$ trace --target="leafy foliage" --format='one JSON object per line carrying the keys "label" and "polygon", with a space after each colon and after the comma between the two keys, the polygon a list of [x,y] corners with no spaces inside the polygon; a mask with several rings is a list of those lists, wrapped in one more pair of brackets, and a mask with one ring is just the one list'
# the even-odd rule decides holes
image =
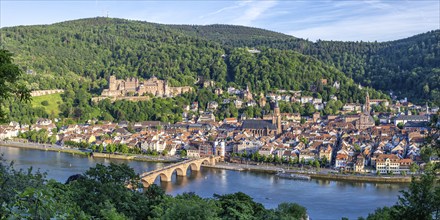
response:
{"label": "leafy foliage", "polygon": [[30,94],[28,90],[20,80],[22,72],[17,65],[13,63],[12,54],[8,51],[0,48],[0,121],[5,121],[5,113],[3,108],[6,99],[10,97],[17,97],[20,101],[24,100],[26,101],[30,99]]}
{"label": "leafy foliage", "polygon": [[251,219],[306,219],[305,208],[295,204],[281,204],[278,209],[272,210],[265,209],[261,204],[254,202],[252,198],[242,193],[237,193],[229,195],[215,195],[215,198],[202,198],[192,193],[186,193],[173,197],[165,194],[159,186],[152,185],[141,192],[138,191],[139,184],[139,178],[130,167],[124,164],[119,165],[113,164],[106,166],[99,164],[85,172],[84,175],[77,175],[70,177],[65,185],[51,180],[47,181],[44,174],[38,173],[32,174],[31,169],[27,172],[14,170],[12,165],[6,166],[0,163],[0,203],[4,204],[0,208],[0,217],[7,219],[11,218],[30,219],[123,219]]}
{"label": "leafy foliage", "polygon": [[322,41],[312,42],[278,33],[260,29],[230,25],[219,25],[195,26],[173,26],[189,34],[217,42],[229,48],[240,47],[274,48],[282,50],[293,50],[303,54],[312,56],[323,62],[334,66],[357,83],[387,92],[391,90],[401,97],[407,97],[418,102],[429,100],[440,105],[440,65],[440,44],[440,29],[421,34],[405,39],[387,42],[356,42]]}
{"label": "leafy foliage", "polygon": [[[39,106],[31,107],[22,104],[25,114],[14,102],[10,103],[10,119],[26,123],[32,122],[38,117],[54,117],[73,118],[80,123],[94,118],[111,121],[128,120],[132,121],[153,120],[160,120],[164,122],[176,122],[180,120],[183,106],[195,101],[204,107],[217,96],[209,89],[200,89],[191,94],[185,95],[183,100],[178,98],[132,103],[122,101],[111,104],[105,101],[95,105],[89,100],[107,87],[109,75],[115,75],[119,78],[135,77],[148,78],[154,75],[167,81],[172,86],[188,85],[193,86],[197,79],[214,80],[217,86],[226,89],[229,85],[243,89],[248,85],[253,93],[273,91],[279,89],[304,90],[308,96],[322,97],[323,101],[329,101],[329,96],[334,95],[344,102],[363,101],[364,93],[355,85],[354,81],[344,75],[340,70],[313,57],[284,49],[262,48],[260,53],[250,53],[247,48],[226,47],[209,39],[200,38],[197,34],[190,34],[192,28],[180,26],[171,26],[119,19],[103,18],[92,18],[59,23],[54,25],[3,28],[1,32],[5,47],[17,53],[16,61],[27,74],[26,79],[29,89],[50,89],[59,88],[65,90],[61,101],[46,107],[44,113]],[[289,40],[291,37],[259,29],[251,36],[259,42]],[[219,119],[238,115],[238,111],[229,105],[218,111]],[[240,39],[254,28],[234,28],[235,33],[229,37]],[[385,98],[385,94],[370,89],[371,98]],[[250,115],[261,116],[261,109],[246,109]],[[316,110],[307,107],[300,113],[311,114]],[[337,81],[342,84],[340,89],[332,88],[332,83]],[[226,28],[218,36],[229,32],[227,26],[218,26]],[[335,112],[328,107],[325,113]],[[329,83],[323,84],[321,79],[326,79]]]}

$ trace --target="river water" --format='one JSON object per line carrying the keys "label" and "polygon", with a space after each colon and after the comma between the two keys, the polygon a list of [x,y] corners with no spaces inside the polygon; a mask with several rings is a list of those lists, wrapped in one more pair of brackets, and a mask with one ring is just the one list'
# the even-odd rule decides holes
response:
{"label": "river water", "polygon": [[[155,181],[169,194],[174,195],[186,192],[193,192],[203,197],[212,197],[213,193],[220,194],[232,193],[240,191],[249,195],[256,201],[261,203],[268,208],[275,208],[280,202],[294,202],[306,207],[311,219],[340,219],[345,216],[356,220],[360,215],[365,217],[379,207],[395,205],[399,191],[407,188],[406,184],[391,184],[361,183],[319,180],[303,181],[278,178],[272,174],[203,168],[200,172],[188,173],[187,177],[174,177],[170,183],[160,183],[159,178]],[[7,161],[14,161],[16,168],[26,169],[31,166],[36,169],[47,172],[48,177],[64,183],[70,175],[81,173],[98,163],[108,164],[112,162],[117,163],[126,163],[138,173],[156,169],[168,164],[146,162],[93,158],[65,153],[24,149],[0,146],[0,152]]]}

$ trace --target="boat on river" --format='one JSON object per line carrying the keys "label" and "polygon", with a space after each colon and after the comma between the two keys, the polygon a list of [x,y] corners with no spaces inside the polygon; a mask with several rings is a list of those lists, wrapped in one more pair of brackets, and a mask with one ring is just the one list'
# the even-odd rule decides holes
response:
{"label": "boat on river", "polygon": [[275,175],[281,178],[291,179],[300,180],[307,180],[307,181],[311,180],[311,177],[310,176],[298,174],[292,173],[279,172]]}

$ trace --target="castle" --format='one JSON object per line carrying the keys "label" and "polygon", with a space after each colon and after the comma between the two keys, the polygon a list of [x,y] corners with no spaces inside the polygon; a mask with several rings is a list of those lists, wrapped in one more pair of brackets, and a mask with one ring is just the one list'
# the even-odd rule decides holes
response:
{"label": "castle", "polygon": [[109,83],[109,88],[102,91],[101,96],[106,97],[111,97],[134,96],[141,96],[147,94],[151,94],[158,97],[170,97],[178,95],[184,93],[192,91],[192,87],[188,86],[180,87],[169,87],[167,81],[158,79],[154,76],[147,80],[141,80],[132,77],[126,80],[117,80],[115,76],[110,76]]}

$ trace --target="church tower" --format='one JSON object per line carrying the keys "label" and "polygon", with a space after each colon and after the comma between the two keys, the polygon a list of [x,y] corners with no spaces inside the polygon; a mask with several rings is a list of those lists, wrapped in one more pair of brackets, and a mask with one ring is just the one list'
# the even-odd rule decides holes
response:
{"label": "church tower", "polygon": [[370,100],[368,91],[367,90],[366,97],[365,105],[364,109],[364,113],[369,115],[370,113]]}
{"label": "church tower", "polygon": [[275,104],[273,116],[272,123],[276,125],[277,129],[277,134],[281,134],[282,133],[281,122],[281,116],[279,107],[278,102],[277,100]]}

